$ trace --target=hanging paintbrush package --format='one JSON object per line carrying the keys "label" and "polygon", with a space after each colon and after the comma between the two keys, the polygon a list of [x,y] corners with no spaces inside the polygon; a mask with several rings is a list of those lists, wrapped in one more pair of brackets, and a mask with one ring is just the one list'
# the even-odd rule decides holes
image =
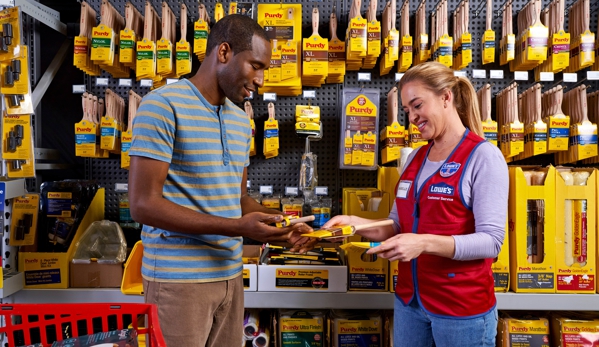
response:
{"label": "hanging paintbrush package", "polygon": [[556,293],[595,293],[596,276],[595,265],[596,233],[592,231],[596,230],[596,169],[590,168],[558,168],[556,178],[556,253]]}
{"label": "hanging paintbrush package", "polygon": [[[379,89],[361,88],[345,88],[343,94],[342,122],[339,148],[340,169],[373,170],[377,170],[378,156],[378,138],[379,130],[378,128],[380,93]],[[348,150],[346,147],[350,142],[347,138],[351,139],[351,161],[345,160],[345,154]]]}

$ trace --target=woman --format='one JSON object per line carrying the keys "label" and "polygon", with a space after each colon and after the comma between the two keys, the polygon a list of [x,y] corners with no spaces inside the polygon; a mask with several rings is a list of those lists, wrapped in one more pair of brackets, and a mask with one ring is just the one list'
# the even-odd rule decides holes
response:
{"label": "woman", "polygon": [[[407,70],[399,84],[402,106],[411,123],[417,126],[429,144],[411,153],[397,186],[396,201],[388,218],[395,220],[394,226],[362,230],[358,234],[375,241],[384,241],[381,245],[368,251],[391,261],[399,260],[394,319],[394,347],[409,346],[466,347],[495,346],[497,314],[491,265],[503,243],[507,210],[508,186],[508,174],[506,162],[497,147],[484,140],[476,93],[468,79],[454,76],[453,71],[438,62],[428,62]],[[335,216],[324,227],[342,224],[360,225],[370,221],[356,216]]]}

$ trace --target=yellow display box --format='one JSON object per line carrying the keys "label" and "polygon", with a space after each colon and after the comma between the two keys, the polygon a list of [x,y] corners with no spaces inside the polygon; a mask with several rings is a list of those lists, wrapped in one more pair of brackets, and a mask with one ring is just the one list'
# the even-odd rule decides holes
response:
{"label": "yellow display box", "polygon": [[398,260],[389,263],[389,289],[388,287],[389,292],[390,292],[394,293],[398,278]]}
{"label": "yellow display box", "polygon": [[367,249],[364,249],[363,252],[354,251],[350,252],[346,252],[348,269],[348,291],[388,291],[389,279],[389,260],[373,255],[366,254]]}
{"label": "yellow display box", "polygon": [[510,263],[509,240],[509,235],[508,226],[506,223],[506,231],[504,241],[500,252],[495,260],[492,264],[492,269],[494,280],[494,284],[495,292],[508,292],[510,285]]}
{"label": "yellow display box", "polygon": [[503,312],[501,317],[498,320],[497,347],[530,346],[549,347],[549,322],[547,318],[532,314],[525,314],[518,312]]}
{"label": "yellow display box", "polygon": [[389,204],[390,210],[395,202],[396,188],[400,178],[400,174],[397,167],[387,167],[379,166],[377,173],[377,188],[383,192],[388,193],[389,200]]}
{"label": "yellow display box", "polygon": [[524,169],[544,173],[545,177],[541,185],[529,185],[526,178],[522,167],[509,167],[509,207],[508,212],[509,226],[510,268],[510,287],[513,292],[555,293],[555,179],[556,171],[553,166],[543,168],[537,167]]}
{"label": "yellow display box", "polygon": [[[388,217],[390,210],[390,202],[389,193],[381,191],[375,188],[343,188],[343,193],[342,208],[343,214],[359,216],[359,217],[371,219],[380,219]],[[378,201],[375,205],[374,201]]]}
{"label": "yellow display box", "polygon": [[79,226],[67,252],[63,253],[49,252],[19,252],[19,271],[23,272],[25,281],[24,288],[44,289],[49,288],[55,289],[69,287],[69,264],[72,260],[75,252],[75,247],[85,230],[95,221],[99,221],[104,219],[105,205],[105,188],[100,188],[96,193],[84,217],[81,221]]}
{"label": "yellow display box", "polygon": [[552,312],[550,319],[551,337],[552,346],[557,347],[580,346],[596,346],[597,341],[599,341],[599,320],[595,313],[567,312]]}
{"label": "yellow display box", "polygon": [[579,169],[571,169],[571,174],[585,173],[589,175],[585,185],[567,185],[558,168],[556,174],[556,243],[556,293],[595,293],[596,271],[596,184],[597,177],[596,169],[590,168],[581,168]]}

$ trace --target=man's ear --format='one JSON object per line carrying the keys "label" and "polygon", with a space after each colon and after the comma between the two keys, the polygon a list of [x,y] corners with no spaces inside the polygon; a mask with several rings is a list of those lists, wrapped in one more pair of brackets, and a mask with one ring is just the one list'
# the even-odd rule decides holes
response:
{"label": "man's ear", "polygon": [[222,42],[217,48],[217,57],[219,62],[222,63],[226,63],[232,54],[232,50],[230,46],[227,42]]}

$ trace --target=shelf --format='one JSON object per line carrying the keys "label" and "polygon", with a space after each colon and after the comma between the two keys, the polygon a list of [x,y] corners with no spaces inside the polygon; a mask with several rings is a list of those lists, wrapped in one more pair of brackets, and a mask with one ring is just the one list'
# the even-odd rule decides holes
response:
{"label": "shelf", "polygon": [[[318,309],[393,309],[394,294],[390,293],[357,292],[339,293],[274,292],[273,292],[245,292],[245,308],[295,308]],[[6,298],[3,303],[98,303],[102,302],[119,303],[143,303],[143,296],[125,295],[118,289],[24,289]],[[569,310],[582,311],[599,309],[599,294],[561,294],[497,293],[498,305],[499,310]]]}

